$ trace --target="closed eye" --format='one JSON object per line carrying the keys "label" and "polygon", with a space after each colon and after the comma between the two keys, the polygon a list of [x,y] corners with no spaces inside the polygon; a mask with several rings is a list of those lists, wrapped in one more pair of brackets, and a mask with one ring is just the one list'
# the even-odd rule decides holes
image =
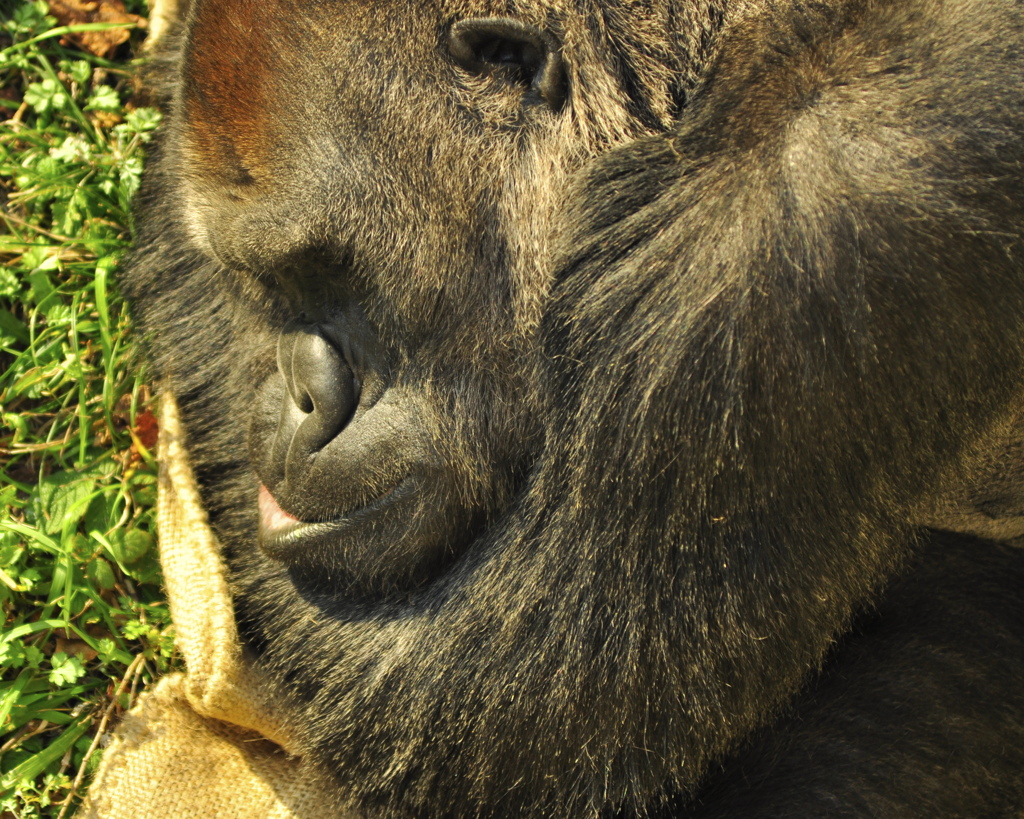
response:
{"label": "closed eye", "polygon": [[471,46],[473,54],[473,69],[481,72],[500,73],[529,87],[542,64],[542,54],[534,43],[502,37],[486,37],[473,42]]}
{"label": "closed eye", "polygon": [[535,92],[554,110],[558,110],[564,101],[566,93],[564,72],[557,42],[547,33],[518,21],[502,18],[480,18],[460,21],[453,26],[448,41],[450,53],[455,61],[466,70],[479,75],[492,75]]}

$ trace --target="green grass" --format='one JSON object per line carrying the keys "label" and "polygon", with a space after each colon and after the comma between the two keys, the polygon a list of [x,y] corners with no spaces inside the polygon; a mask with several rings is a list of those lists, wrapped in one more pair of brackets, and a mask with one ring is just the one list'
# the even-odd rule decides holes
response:
{"label": "green grass", "polygon": [[[117,51],[120,62],[94,57],[62,43],[44,2],[0,0],[0,421],[0,817],[53,817],[72,814],[102,753],[101,734],[110,730],[144,685],[176,662],[154,545],[155,470],[149,393],[129,339],[130,321],[112,282],[112,273],[129,240],[129,202],[139,183],[143,148],[159,119],[155,111],[133,103],[132,48],[141,43],[141,31]],[[146,13],[139,1],[127,3],[131,12]]]}

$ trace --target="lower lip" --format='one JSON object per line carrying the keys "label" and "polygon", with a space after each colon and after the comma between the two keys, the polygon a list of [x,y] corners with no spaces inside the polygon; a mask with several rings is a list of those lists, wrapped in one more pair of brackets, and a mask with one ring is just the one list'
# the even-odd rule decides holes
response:
{"label": "lower lip", "polygon": [[272,537],[277,534],[285,532],[301,521],[281,509],[276,500],[267,488],[261,484],[259,489],[258,504],[260,516],[260,526],[261,532],[266,532]]}
{"label": "lower lip", "polygon": [[373,518],[398,501],[410,495],[414,489],[412,476],[407,476],[390,491],[368,504],[334,519],[326,521],[304,521],[294,517],[281,508],[269,490],[261,484],[258,497],[259,518],[258,541],[261,548],[271,556],[280,559],[286,558],[289,554],[307,546],[317,546],[353,527]]}

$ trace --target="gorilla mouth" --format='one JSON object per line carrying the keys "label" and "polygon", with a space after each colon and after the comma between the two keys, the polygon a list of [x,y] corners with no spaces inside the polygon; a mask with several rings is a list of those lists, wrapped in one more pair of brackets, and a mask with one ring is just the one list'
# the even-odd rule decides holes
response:
{"label": "gorilla mouth", "polygon": [[303,520],[292,515],[283,509],[266,486],[261,483],[258,498],[259,520],[258,529],[258,545],[268,556],[278,559],[294,559],[297,552],[329,548],[341,537],[347,535],[351,530],[371,523],[394,505],[414,495],[416,481],[412,475],[408,475],[397,483],[393,488],[369,503],[326,520]]}
{"label": "gorilla mouth", "polygon": [[357,596],[375,596],[417,586],[437,574],[458,554],[474,511],[458,501],[444,459],[439,456],[426,422],[432,412],[420,391],[395,381],[374,332],[357,304],[349,304],[345,312],[311,320],[308,312],[284,326],[277,340],[277,369],[256,389],[249,431],[249,459],[258,487],[256,545],[263,554],[314,585],[330,582]]}

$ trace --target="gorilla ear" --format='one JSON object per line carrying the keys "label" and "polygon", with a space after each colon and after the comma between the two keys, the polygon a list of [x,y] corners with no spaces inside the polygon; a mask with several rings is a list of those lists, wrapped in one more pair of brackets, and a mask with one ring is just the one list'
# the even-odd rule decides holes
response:
{"label": "gorilla ear", "polygon": [[506,78],[536,92],[553,111],[560,111],[567,95],[567,83],[558,41],[549,33],[515,20],[504,18],[473,18],[457,22],[451,29],[448,42],[449,51],[456,62],[468,71],[479,74],[491,74]]}

